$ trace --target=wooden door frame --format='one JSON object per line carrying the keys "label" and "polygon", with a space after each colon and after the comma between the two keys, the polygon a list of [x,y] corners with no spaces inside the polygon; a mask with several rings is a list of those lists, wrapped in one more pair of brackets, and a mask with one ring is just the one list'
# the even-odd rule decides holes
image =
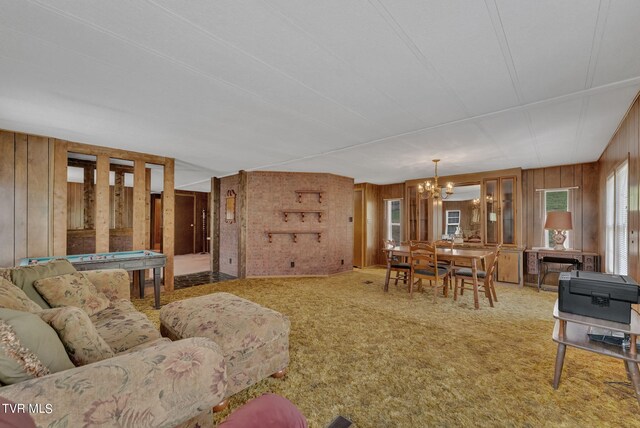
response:
{"label": "wooden door frame", "polygon": [[[363,268],[366,262],[366,234],[367,236],[366,227],[365,197],[365,188],[354,188],[354,196],[360,191],[360,211],[361,215],[359,220],[360,222],[361,237],[360,242],[360,266],[356,266],[355,261],[355,253],[354,256],[354,261],[353,265],[360,268]],[[355,216],[355,196],[354,198],[354,249],[355,247],[355,231],[358,226],[358,220]]]}

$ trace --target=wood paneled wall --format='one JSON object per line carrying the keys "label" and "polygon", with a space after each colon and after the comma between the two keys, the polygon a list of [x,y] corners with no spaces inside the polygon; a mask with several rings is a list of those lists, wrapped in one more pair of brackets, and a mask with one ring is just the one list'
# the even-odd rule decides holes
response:
{"label": "wood paneled wall", "polygon": [[[598,252],[598,232],[599,228],[598,213],[599,200],[598,177],[598,163],[590,163],[567,165],[535,169],[523,170],[522,177],[523,207],[523,246],[527,248],[544,246],[543,237],[542,199],[541,194],[535,189],[549,189],[575,187],[573,199],[573,229],[571,233],[571,246],[576,249],[588,252]],[[529,275],[525,273],[525,283],[535,283],[537,279],[535,275]]]}
{"label": "wood paneled wall", "polygon": [[[110,213],[109,158],[127,159],[138,162],[138,171],[142,171],[145,162],[164,166],[163,220],[163,251],[167,257],[167,265],[165,271],[165,290],[173,291],[174,179],[174,160],[169,158],[66,141],[45,137],[0,130],[0,220],[0,266],[13,266],[20,258],[56,255],[65,255],[67,250],[67,206],[68,192],[67,173],[68,151],[96,156],[96,209],[95,222],[96,252],[109,252],[110,233],[109,229]],[[146,243],[148,216],[143,215],[132,218],[133,234],[137,237],[134,250]],[[141,212],[142,203],[147,204],[149,200],[141,198],[142,190],[138,189],[136,212]],[[137,182],[138,186],[147,186],[141,177]]]}
{"label": "wood paneled wall", "polygon": [[380,228],[382,211],[381,186],[369,183],[361,183],[354,186],[354,190],[362,190],[363,200],[361,213],[362,219],[354,219],[354,225],[361,227],[357,235],[362,242],[363,254],[362,259],[364,267],[375,265],[379,263],[378,257],[382,243],[382,237]]}
{"label": "wood paneled wall", "polygon": [[[354,230],[361,226],[362,230],[358,230],[353,239],[361,239],[363,251],[363,261],[364,267],[376,265],[386,265],[385,257],[381,250],[382,242],[384,238],[384,201],[388,199],[402,199],[404,196],[404,183],[400,183],[385,185],[377,185],[369,183],[358,183],[353,188],[363,192],[363,201],[361,214],[362,218],[354,218]],[[353,211],[356,215],[360,211]]]}
{"label": "wood paneled wall", "polygon": [[50,185],[54,161],[53,140],[43,137],[5,131],[0,132],[0,266],[12,266],[22,258],[29,257],[47,256],[53,249],[53,189]]}
{"label": "wood paneled wall", "polygon": [[629,163],[628,236],[628,274],[636,280],[640,280],[639,244],[638,237],[640,230],[640,209],[639,205],[640,195],[640,97],[636,97],[621,124],[598,161],[599,167],[599,194],[602,195],[599,202],[599,252],[601,256],[602,271],[605,267],[605,251],[606,241],[605,236],[606,224],[606,178],[624,161],[628,159]]}
{"label": "wood paneled wall", "polygon": [[523,246],[528,248],[543,246],[543,224],[540,218],[542,197],[535,189],[549,189],[575,187],[574,191],[573,226],[571,241],[573,248],[584,251],[597,251],[598,247],[598,163],[586,163],[534,169],[523,170],[522,179],[523,205]]}

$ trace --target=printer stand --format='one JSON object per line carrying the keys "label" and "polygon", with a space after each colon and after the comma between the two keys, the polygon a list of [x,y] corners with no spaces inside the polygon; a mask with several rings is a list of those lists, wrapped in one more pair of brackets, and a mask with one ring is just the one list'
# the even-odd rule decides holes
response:
{"label": "printer stand", "polygon": [[[631,309],[631,324],[625,324],[562,312],[558,308],[558,302],[556,299],[553,315],[556,320],[552,338],[558,345],[553,383],[553,388],[557,389],[559,385],[562,371],[566,347],[569,346],[623,360],[628,378],[634,387],[637,399],[640,405],[640,372],[638,366],[640,362],[640,357],[637,353],[637,337],[640,333],[640,316],[635,310]],[[619,346],[607,344],[590,340],[588,336],[589,327],[595,327],[623,332],[630,335],[630,347],[626,349]]]}

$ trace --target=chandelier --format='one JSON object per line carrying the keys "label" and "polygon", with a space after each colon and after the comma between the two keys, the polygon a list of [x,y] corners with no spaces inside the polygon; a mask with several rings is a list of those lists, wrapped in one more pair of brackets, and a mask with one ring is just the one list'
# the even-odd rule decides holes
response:
{"label": "chandelier", "polygon": [[[439,159],[432,160],[435,164],[435,174],[433,183],[429,180],[427,180],[422,183],[418,184],[418,193],[424,198],[442,199],[446,199],[453,194],[453,182],[448,182],[444,188],[438,184],[438,165]],[[445,194],[443,196],[443,189]]]}

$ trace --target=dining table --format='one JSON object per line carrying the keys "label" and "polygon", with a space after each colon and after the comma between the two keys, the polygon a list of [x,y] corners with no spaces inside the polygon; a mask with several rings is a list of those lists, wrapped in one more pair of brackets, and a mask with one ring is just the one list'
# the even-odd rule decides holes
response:
{"label": "dining table", "polygon": [[[464,248],[436,247],[437,260],[449,261],[454,262],[458,261],[463,262],[468,262],[471,266],[475,309],[479,309],[479,286],[477,273],[479,264],[481,265],[483,261],[494,253],[492,249],[474,248]],[[383,251],[392,253],[392,256],[406,257],[411,264],[411,253],[409,245],[399,245],[395,246],[386,246]],[[489,287],[484,287],[485,296],[489,299],[490,306],[493,307],[493,299]],[[383,291],[388,292],[388,282],[386,282]]]}

